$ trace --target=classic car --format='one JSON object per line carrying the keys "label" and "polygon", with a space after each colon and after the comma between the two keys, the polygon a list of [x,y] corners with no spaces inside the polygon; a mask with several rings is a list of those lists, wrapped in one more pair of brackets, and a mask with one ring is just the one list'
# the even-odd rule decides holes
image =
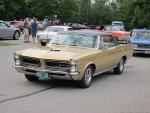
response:
{"label": "classic car", "polygon": [[109,70],[113,69],[116,74],[120,74],[123,72],[124,68],[124,64],[126,63],[127,59],[131,57],[133,53],[131,45],[125,44],[119,44],[115,36],[109,33],[103,32],[99,32],[95,30],[79,30],[77,31],[71,31],[59,33],[57,37],[52,39],[47,45],[45,45],[28,49],[20,51],[14,53],[14,62],[15,60],[14,66],[17,71],[21,73],[24,73],[27,80],[31,81],[35,81],[39,80],[56,78],[59,79],[64,79],[78,81],[79,85],[84,88],[88,88],[91,84],[93,80],[93,76],[99,75],[99,74]]}
{"label": "classic car", "polygon": [[130,32],[126,31],[106,31],[110,33],[111,33],[117,37],[117,38],[121,40],[122,39],[126,39],[124,40],[130,41]]}
{"label": "classic car", "polygon": [[20,30],[17,28],[13,26],[9,25],[5,22],[4,21],[0,21],[0,38],[13,38],[14,40],[18,40],[20,36]]}
{"label": "classic car", "polygon": [[144,29],[134,29],[132,32],[131,40],[130,41],[133,47],[134,53],[134,55],[141,53],[148,54],[150,54],[150,30]]}
{"label": "classic car", "polygon": [[37,32],[37,36],[36,36],[38,41],[40,42],[42,40],[46,40],[48,43],[54,36],[55,38],[58,32],[59,32],[72,30],[72,27],[66,26],[51,26],[47,27],[44,31],[39,31]]}

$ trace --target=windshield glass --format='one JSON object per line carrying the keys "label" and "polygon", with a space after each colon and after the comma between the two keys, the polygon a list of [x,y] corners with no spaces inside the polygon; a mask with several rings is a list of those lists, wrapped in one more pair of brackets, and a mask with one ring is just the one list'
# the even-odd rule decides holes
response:
{"label": "windshield glass", "polygon": [[137,31],[134,31],[132,34],[132,38],[150,38],[150,32]]}
{"label": "windshield glass", "polygon": [[67,46],[78,46],[82,47],[95,48],[97,47],[97,36],[90,35],[80,34],[60,34],[55,38],[53,38],[50,42],[50,44],[62,45]]}
{"label": "windshield glass", "polygon": [[45,29],[45,31],[52,32],[60,32],[64,31],[64,28],[56,27],[49,27]]}

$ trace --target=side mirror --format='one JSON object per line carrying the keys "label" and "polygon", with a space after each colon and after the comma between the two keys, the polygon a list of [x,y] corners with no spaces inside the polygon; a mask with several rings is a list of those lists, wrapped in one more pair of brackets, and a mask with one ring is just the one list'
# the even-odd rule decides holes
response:
{"label": "side mirror", "polygon": [[47,45],[47,41],[45,40],[41,40],[41,46],[46,46]]}

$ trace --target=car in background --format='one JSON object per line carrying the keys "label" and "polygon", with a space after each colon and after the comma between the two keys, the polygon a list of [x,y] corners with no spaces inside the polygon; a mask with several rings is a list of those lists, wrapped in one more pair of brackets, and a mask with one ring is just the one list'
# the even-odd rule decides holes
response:
{"label": "car in background", "polygon": [[123,22],[121,21],[112,21],[112,25],[117,25],[124,26]]}
{"label": "car in background", "polygon": [[22,23],[19,21],[12,21],[8,22],[10,23],[10,25],[16,26],[15,27],[20,29],[21,32],[23,32],[24,27],[23,23]]}
{"label": "car in background", "polygon": [[118,25],[105,25],[105,30],[108,31],[125,31],[124,26]]}
{"label": "car in background", "polygon": [[57,36],[58,32],[68,31],[72,30],[72,27],[68,26],[51,26],[47,27],[44,31],[38,31],[36,36],[38,41],[41,42],[43,40],[47,42],[49,42],[52,38]]}
{"label": "car in background", "polygon": [[69,27],[70,25],[74,30],[85,29],[90,29],[90,27],[79,23],[70,23]]}
{"label": "car in background", "polygon": [[4,21],[0,21],[0,38],[13,38],[14,40],[18,40],[20,36],[20,29],[13,26],[9,25],[5,22]]}
{"label": "car in background", "polygon": [[119,41],[120,40],[127,40],[128,43],[130,40],[130,32],[126,31],[107,31],[107,32],[111,33],[117,37]]}
{"label": "car in background", "polygon": [[132,44],[134,52],[134,55],[139,54],[137,53],[150,54],[150,30],[144,29],[134,29],[132,32],[130,43]]}
{"label": "car in background", "polygon": [[69,80],[78,81],[79,86],[83,88],[89,88],[93,80],[93,77],[107,71],[111,69],[113,69],[115,74],[122,74],[124,69],[124,66],[127,60],[131,57],[133,53],[132,46],[128,44],[119,44],[118,41],[115,36],[109,33],[103,32],[99,32],[95,30],[75,30],[77,31],[73,31],[63,32],[59,33],[57,37],[52,39],[47,45],[39,46],[32,48],[16,52],[14,55],[14,62],[15,60],[14,66],[17,71],[24,74],[27,80],[32,81],[52,79],[64,79]]}

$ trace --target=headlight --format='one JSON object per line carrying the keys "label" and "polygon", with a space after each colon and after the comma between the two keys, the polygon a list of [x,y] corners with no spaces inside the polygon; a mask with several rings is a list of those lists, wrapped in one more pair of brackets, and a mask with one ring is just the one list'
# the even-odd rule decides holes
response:
{"label": "headlight", "polygon": [[20,65],[21,64],[20,60],[20,56],[15,53],[14,55],[15,65]]}
{"label": "headlight", "polygon": [[21,64],[20,60],[16,60],[15,62],[15,66],[16,64],[17,66],[21,65]]}
{"label": "headlight", "polygon": [[76,62],[75,61],[71,59],[70,62],[70,71],[71,73],[78,72],[77,65],[76,67]]}
{"label": "headlight", "polygon": [[20,58],[18,54],[17,56],[16,52],[14,55],[14,59],[17,60]]}

